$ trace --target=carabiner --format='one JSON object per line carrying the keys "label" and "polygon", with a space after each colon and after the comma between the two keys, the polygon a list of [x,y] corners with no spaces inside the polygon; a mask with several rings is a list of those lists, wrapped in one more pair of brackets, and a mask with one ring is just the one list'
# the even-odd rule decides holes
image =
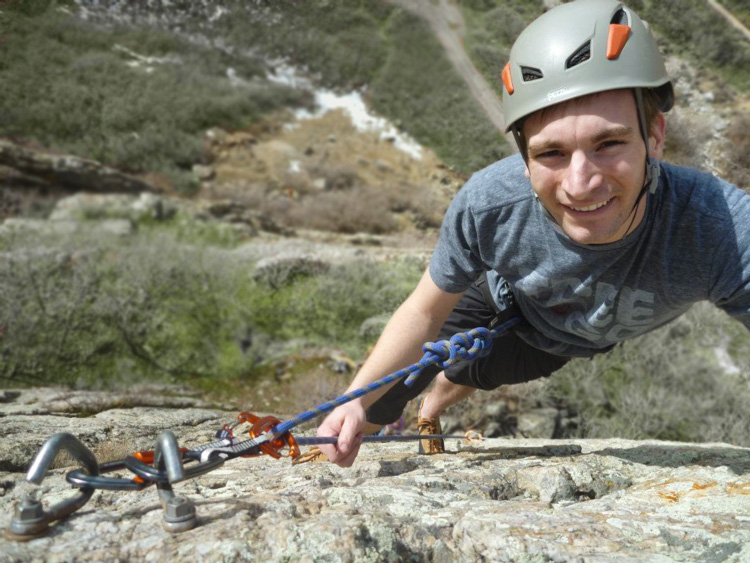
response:
{"label": "carabiner", "polygon": [[[45,533],[50,523],[62,519],[85,505],[94,493],[95,489],[84,485],[77,494],[56,504],[45,511],[40,501],[27,497],[20,502],[7,530],[6,534],[13,539],[21,541],[27,541]],[[42,483],[49,469],[60,450],[65,450],[83,465],[83,469],[91,476],[99,476],[99,466],[93,453],[75,437],[68,433],[59,433],[54,435],[45,442],[35,458],[27,473],[26,480],[37,485]]]}

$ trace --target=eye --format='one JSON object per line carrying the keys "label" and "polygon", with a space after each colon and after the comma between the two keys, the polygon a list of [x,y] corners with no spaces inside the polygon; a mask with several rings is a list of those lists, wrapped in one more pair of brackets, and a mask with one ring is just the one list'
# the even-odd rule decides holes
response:
{"label": "eye", "polygon": [[616,140],[612,139],[614,140],[609,140],[602,142],[599,146],[600,149],[605,149],[625,144],[625,142],[621,140]]}
{"label": "eye", "polygon": [[533,158],[540,159],[546,159],[558,157],[562,155],[562,152],[559,150],[549,150],[538,154]]}

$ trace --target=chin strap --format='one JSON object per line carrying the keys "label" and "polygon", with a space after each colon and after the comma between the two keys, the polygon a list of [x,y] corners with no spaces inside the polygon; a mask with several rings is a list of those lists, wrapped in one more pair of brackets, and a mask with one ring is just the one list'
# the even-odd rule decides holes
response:
{"label": "chin strap", "polygon": [[646,179],[645,186],[648,186],[649,193],[654,194],[657,189],[659,181],[660,171],[659,161],[653,157],[647,158],[646,169]]}
{"label": "chin strap", "polygon": [[527,149],[524,137],[521,133],[518,126],[515,124],[510,128],[520,153],[527,167],[529,163],[528,160]]}

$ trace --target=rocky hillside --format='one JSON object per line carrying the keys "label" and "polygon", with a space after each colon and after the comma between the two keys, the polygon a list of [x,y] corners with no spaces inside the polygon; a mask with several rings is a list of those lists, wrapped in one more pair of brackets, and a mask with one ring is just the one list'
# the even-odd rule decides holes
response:
{"label": "rocky hillside", "polygon": [[[0,13],[9,27],[16,24],[21,32],[5,41],[10,61],[20,58],[14,54],[37,50],[38,65],[45,65],[54,51],[64,57],[57,63],[69,68],[31,100],[27,114],[7,107],[0,133],[28,150],[40,149],[58,157],[52,165],[38,167],[27,155],[7,149],[0,151],[0,217],[45,215],[64,190],[131,191],[138,185],[158,191],[190,193],[197,200],[227,200],[237,207],[257,210],[284,228],[380,234],[436,228],[449,199],[470,173],[512,149],[495,129],[502,126],[495,77],[484,59],[505,60],[505,43],[522,23],[542,10],[533,2],[519,2],[509,9],[471,2],[462,11],[446,0],[424,10],[410,1],[340,9],[312,3],[299,11],[263,4],[234,13],[230,4],[203,2],[179,9],[139,2],[63,2],[26,10],[32,17],[23,23],[14,10]],[[677,108],[669,115],[668,159],[713,171],[747,188],[745,123],[750,96],[705,65],[697,64],[681,44],[661,38],[678,91]],[[89,177],[65,166],[72,157],[87,158],[136,177],[113,185],[89,169]],[[22,89],[40,90],[40,79],[10,65],[4,79]],[[425,66],[428,60],[439,60],[442,66],[427,73],[396,74]],[[308,42],[327,34],[331,41],[315,48]],[[344,48],[357,55],[355,65],[339,51]],[[472,161],[470,156],[486,148],[496,150]],[[284,48],[272,31],[290,39]],[[247,33],[239,37],[235,25],[243,25]],[[419,82],[434,74],[438,83]],[[309,36],[295,31],[307,24]],[[324,14],[332,20],[326,25],[319,21]],[[81,98],[84,104],[60,103]],[[401,45],[402,35],[413,43]],[[54,75],[52,66],[41,75]],[[404,131],[413,135],[405,144]]]}
{"label": "rocky hillside", "polygon": [[[356,466],[347,470],[319,462],[293,466],[287,459],[256,458],[231,460],[208,474],[175,485],[175,492],[197,511],[196,527],[180,533],[169,533],[161,527],[166,514],[153,487],[137,492],[98,491],[88,504],[38,538],[23,542],[0,536],[0,561],[69,561],[136,560],[202,561],[531,561],[747,561],[750,556],[750,480],[750,451],[728,445],[616,440],[489,439],[482,442],[448,441],[446,454],[418,457],[415,444],[364,445]],[[181,444],[191,447],[212,440],[214,432],[237,414],[214,408],[199,399],[159,397],[167,409],[147,405],[160,391],[143,389],[128,395],[71,393],[56,389],[4,394],[0,410],[5,430],[10,432],[0,455],[0,526],[7,529],[17,503],[31,494],[45,509],[76,494],[63,478],[75,465],[63,458],[38,487],[24,481],[18,466],[53,432],[70,431],[103,460],[120,458],[136,449],[151,449],[162,429],[172,429]]]}

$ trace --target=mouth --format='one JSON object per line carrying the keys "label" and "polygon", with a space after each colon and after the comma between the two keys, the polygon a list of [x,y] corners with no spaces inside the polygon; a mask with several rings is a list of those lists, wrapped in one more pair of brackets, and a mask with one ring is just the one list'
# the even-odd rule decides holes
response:
{"label": "mouth", "polygon": [[609,204],[614,198],[610,198],[607,200],[602,202],[596,203],[586,206],[580,206],[565,205],[570,209],[577,212],[592,212],[597,210]]}

